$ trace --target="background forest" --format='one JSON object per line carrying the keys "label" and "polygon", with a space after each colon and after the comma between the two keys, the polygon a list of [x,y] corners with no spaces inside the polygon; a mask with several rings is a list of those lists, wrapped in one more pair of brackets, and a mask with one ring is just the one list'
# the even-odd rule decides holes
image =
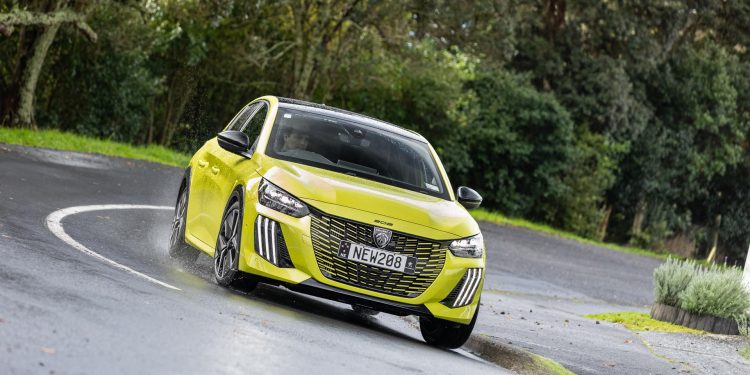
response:
{"label": "background forest", "polygon": [[451,1],[305,0],[254,1],[84,0],[0,1],[0,122],[4,127],[52,128],[135,144],[159,144],[190,153],[219,131],[247,101],[267,93],[310,100],[375,116],[422,133],[437,148],[454,184],[475,187],[485,198],[484,207],[513,216],[541,222],[594,239],[670,251],[686,256],[704,257],[715,247],[721,259],[743,259],[750,241],[750,54],[750,2],[741,0],[704,1],[500,0]]}

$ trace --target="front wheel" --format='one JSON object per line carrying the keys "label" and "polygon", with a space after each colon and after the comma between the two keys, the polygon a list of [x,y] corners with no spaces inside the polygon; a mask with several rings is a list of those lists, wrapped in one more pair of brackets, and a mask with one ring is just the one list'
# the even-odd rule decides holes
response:
{"label": "front wheel", "polygon": [[452,349],[458,348],[466,342],[470,336],[475,325],[479,310],[477,305],[477,309],[470,323],[466,325],[432,317],[420,317],[420,330],[424,339],[428,344],[440,347]]}
{"label": "front wheel", "polygon": [[170,256],[189,263],[195,261],[198,256],[198,251],[193,248],[185,242],[185,237],[188,200],[189,200],[189,189],[187,178],[181,185],[176,202],[172,226],[168,252]]}
{"label": "front wheel", "polygon": [[240,251],[243,211],[241,195],[236,190],[231,196],[221,222],[214,254],[214,274],[217,284],[224,286],[239,286],[248,291],[252,290],[258,283],[252,278],[248,277],[243,277],[242,272],[238,271],[238,266]]}

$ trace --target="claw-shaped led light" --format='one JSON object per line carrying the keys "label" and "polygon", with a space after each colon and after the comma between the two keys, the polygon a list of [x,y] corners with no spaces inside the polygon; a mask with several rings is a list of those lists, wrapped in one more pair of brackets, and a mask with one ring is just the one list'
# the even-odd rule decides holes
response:
{"label": "claw-shaped led light", "polygon": [[259,201],[262,205],[294,217],[302,217],[308,215],[310,211],[307,206],[300,200],[267,180],[263,179],[259,188]]}

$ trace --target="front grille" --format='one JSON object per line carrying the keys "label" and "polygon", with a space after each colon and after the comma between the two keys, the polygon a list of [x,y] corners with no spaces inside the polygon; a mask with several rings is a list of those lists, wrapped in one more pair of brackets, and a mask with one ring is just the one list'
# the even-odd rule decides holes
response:
{"label": "front grille", "polygon": [[408,274],[359,263],[338,257],[339,243],[344,240],[376,247],[372,237],[374,226],[328,215],[315,211],[311,215],[311,236],[314,251],[318,265],[323,275],[330,279],[354,286],[392,295],[412,298],[420,295],[429,287],[442,270],[446,258],[447,245],[438,241],[429,240],[393,231],[390,243],[383,249],[418,258],[414,274]]}

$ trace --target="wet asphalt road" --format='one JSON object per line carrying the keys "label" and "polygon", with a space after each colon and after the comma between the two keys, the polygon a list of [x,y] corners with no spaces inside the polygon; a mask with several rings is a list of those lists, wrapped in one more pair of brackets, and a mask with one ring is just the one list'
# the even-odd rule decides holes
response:
{"label": "wet asphalt road", "polygon": [[[418,332],[401,319],[383,314],[373,318],[354,314],[347,306],[294,293],[282,288],[262,286],[253,293],[220,288],[212,281],[210,261],[205,256],[188,269],[170,260],[165,253],[171,212],[155,210],[107,210],[70,215],[62,223],[67,233],[81,244],[115,261],[183,289],[173,291],[111,267],[66,245],[44,226],[46,215],[65,207],[98,204],[132,204],[173,205],[180,169],[120,159],[0,145],[0,358],[0,373],[260,373],[352,373],[416,372],[435,373],[495,373],[504,371],[462,351],[439,350],[423,344]],[[482,224],[489,260],[485,289],[559,296],[563,298],[592,298],[620,305],[643,306],[651,301],[651,273],[658,260],[617,253],[569,241],[562,247],[559,240],[522,230]]]}
{"label": "wet asphalt road", "polygon": [[78,242],[108,258],[183,289],[178,292],[133,276],[73,249],[53,235],[45,225],[45,219],[52,211],[72,206],[99,204],[135,204],[172,205],[181,173],[179,169],[117,159],[0,145],[0,346],[0,374],[129,373],[304,373],[308,374],[369,373],[496,373],[504,371],[463,351],[440,350],[424,344],[418,332],[401,319],[383,314],[373,318],[354,314],[348,306],[309,297],[275,287],[261,287],[251,294],[219,287],[212,281],[210,260],[205,256],[187,270],[168,258],[166,250],[171,213],[167,211],[141,210],[107,210],[72,215],[61,221],[67,233]]}
{"label": "wet asphalt road", "polygon": [[503,227],[487,223],[479,223],[491,255],[488,262],[488,274],[496,276],[489,280],[489,288],[499,290],[550,295],[561,297],[577,297],[601,300],[612,304],[643,307],[653,302],[653,289],[652,278],[653,270],[664,261],[659,259],[617,252],[565,239],[544,235],[520,228]]}

